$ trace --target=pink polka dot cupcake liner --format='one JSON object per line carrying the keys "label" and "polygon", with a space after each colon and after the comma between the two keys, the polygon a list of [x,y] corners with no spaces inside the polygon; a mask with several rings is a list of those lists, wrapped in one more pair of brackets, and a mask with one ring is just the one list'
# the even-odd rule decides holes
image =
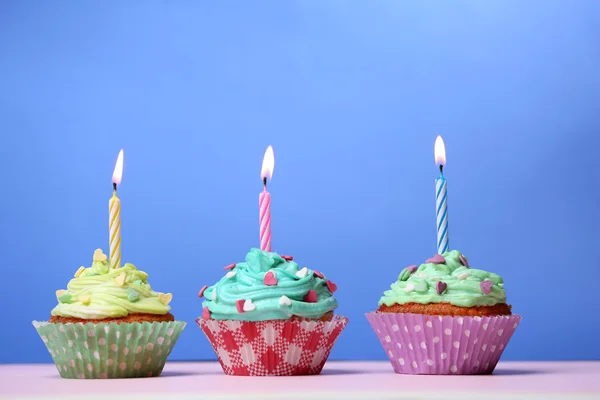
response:
{"label": "pink polka dot cupcake liner", "polygon": [[523,317],[516,315],[504,316],[474,317],[433,316],[429,315],[369,312],[366,316],[382,345],[396,373],[401,374],[461,375],[488,374],[492,373],[509,341]]}
{"label": "pink polka dot cupcake liner", "polygon": [[61,377],[72,379],[92,379],[154,377],[160,375],[167,359],[186,324],[182,321],[164,322],[118,323],[69,323],[65,324],[33,321],[34,326],[45,344],[52,357]]}
{"label": "pink polka dot cupcake liner", "polygon": [[230,320],[215,320],[198,318],[196,321],[207,337],[217,356],[225,374],[244,376],[272,376],[315,375],[320,373],[328,357],[335,342],[348,322],[346,317],[334,316],[331,321],[297,320],[277,320],[253,322]]}

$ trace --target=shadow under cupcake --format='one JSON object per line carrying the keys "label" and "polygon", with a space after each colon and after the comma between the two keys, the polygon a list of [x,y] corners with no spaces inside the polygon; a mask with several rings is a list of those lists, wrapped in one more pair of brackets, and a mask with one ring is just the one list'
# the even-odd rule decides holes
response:
{"label": "shadow under cupcake", "polygon": [[511,306],[506,303],[506,295],[502,278],[494,273],[470,268],[467,257],[455,250],[442,254],[437,254],[419,266],[412,265],[402,270],[398,279],[379,301],[379,310],[365,314],[385,350],[395,372],[401,374],[455,374],[460,375],[492,373],[522,317],[512,314]]}

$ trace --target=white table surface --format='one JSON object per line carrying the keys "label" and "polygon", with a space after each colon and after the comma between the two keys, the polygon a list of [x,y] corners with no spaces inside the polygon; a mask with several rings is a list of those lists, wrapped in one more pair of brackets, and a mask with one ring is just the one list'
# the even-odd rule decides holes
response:
{"label": "white table surface", "polygon": [[74,380],[60,378],[54,364],[36,364],[30,365],[16,364],[0,365],[0,399],[112,399],[117,398],[154,400],[159,399],[277,399],[325,398],[330,399],[552,399],[600,399],[600,362],[500,362],[493,375],[483,376],[412,376],[394,374],[389,362],[337,362],[329,361],[320,376],[278,377],[241,377],[224,375],[217,362],[168,362],[161,377],[149,378],[104,380]]}

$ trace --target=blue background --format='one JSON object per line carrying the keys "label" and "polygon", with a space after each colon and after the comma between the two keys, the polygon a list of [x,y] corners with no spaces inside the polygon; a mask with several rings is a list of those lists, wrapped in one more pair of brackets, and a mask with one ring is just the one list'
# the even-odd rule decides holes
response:
{"label": "blue background", "polygon": [[271,184],[274,251],[295,255],[298,262],[326,272],[338,285],[339,312],[352,320],[333,350],[332,359],[385,359],[385,354],[364,317],[406,265],[423,261],[436,251],[433,144],[437,133],[446,139],[450,244],[469,255],[472,266],[497,272],[505,278],[509,301],[524,319],[503,356],[505,360],[600,359],[597,279],[600,209],[597,157],[600,141],[600,1],[272,1],[268,2],[114,1],[3,1],[0,5],[0,111],[2,194],[0,198],[2,298],[0,362],[52,362],[30,321],[47,319],[56,301],[54,291],[64,286],[81,264],[89,265],[94,248],[108,248],[107,218],[112,172],[119,149],[125,148],[125,172],[121,187],[123,258],[149,273],[154,289],[174,292],[173,308],[177,317],[190,322],[171,356],[171,360],[214,359],[214,353],[193,320],[202,313],[197,289],[222,277],[222,266],[242,260],[250,247],[258,245],[258,198],[262,157],[268,144],[274,145],[276,162]]}

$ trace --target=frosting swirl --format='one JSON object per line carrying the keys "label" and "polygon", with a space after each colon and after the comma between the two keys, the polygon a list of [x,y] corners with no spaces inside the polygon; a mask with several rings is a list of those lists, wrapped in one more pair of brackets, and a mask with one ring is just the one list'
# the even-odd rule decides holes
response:
{"label": "frosting swirl", "polygon": [[336,290],[336,286],[319,272],[306,268],[301,268],[289,257],[253,248],[246,256],[246,261],[230,266],[230,271],[214,285],[203,289],[201,295],[205,296],[203,318],[222,320],[262,321],[267,320],[288,319],[294,315],[307,318],[319,318],[328,312],[337,308],[337,302],[331,293]]}
{"label": "frosting swirl", "polygon": [[99,249],[95,251],[92,266],[88,268],[80,267],[76,273],[75,278],[70,280],[67,286],[67,290],[58,290],[56,294],[59,303],[50,314],[54,316],[73,317],[83,319],[99,319],[123,317],[135,313],[160,314],[167,314],[172,308],[168,305],[172,298],[172,294],[158,293],[153,291],[147,281],[148,274],[139,270],[132,264],[126,263],[123,267],[112,269],[106,255]]}
{"label": "frosting swirl", "polygon": [[482,270],[469,268],[467,258],[457,250],[453,250],[440,255],[435,256],[419,266],[408,266],[400,274],[397,282],[392,283],[390,290],[385,291],[379,302],[379,306],[383,305],[390,306],[394,304],[417,303],[423,304],[436,303],[449,303],[458,307],[490,306],[507,302],[503,279],[499,275]]}

